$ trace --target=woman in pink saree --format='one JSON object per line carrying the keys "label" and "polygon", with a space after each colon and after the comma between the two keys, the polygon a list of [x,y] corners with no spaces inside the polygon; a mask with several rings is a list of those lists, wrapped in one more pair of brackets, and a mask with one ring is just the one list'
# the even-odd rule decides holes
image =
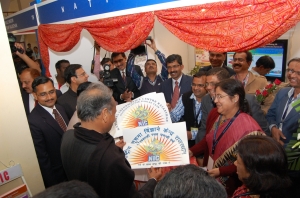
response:
{"label": "woman in pink saree", "polygon": [[190,156],[195,155],[204,154],[204,165],[206,165],[210,175],[217,178],[225,187],[228,195],[231,196],[236,188],[241,185],[236,174],[236,166],[233,164],[236,159],[236,148],[238,143],[244,136],[251,135],[264,135],[264,133],[258,124],[251,116],[247,100],[245,100],[245,92],[242,83],[234,79],[227,79],[216,84],[216,94],[214,100],[216,107],[210,113],[207,120],[206,136],[197,144],[190,149]]}

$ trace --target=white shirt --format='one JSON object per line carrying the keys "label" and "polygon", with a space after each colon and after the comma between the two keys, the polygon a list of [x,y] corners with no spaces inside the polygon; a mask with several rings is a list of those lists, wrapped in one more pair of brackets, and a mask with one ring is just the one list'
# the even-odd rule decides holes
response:
{"label": "white shirt", "polygon": [[[286,116],[284,117],[288,117],[287,116],[290,112],[292,109],[292,104],[300,98],[300,94],[298,94],[296,98],[293,98],[293,99],[289,106],[287,110]],[[294,88],[290,88],[292,89],[288,92],[288,96],[289,98],[292,97],[292,96],[294,92]],[[288,103],[288,100],[287,103],[285,105],[284,110],[285,110]]]}
{"label": "white shirt", "polygon": [[[292,109],[293,108],[292,105],[294,102],[300,99],[300,95],[299,93],[295,99],[294,97],[291,103],[290,103],[288,108],[287,111],[285,118],[286,118]],[[288,98],[292,97],[292,96],[294,92],[294,88],[290,88],[292,89],[288,92]],[[282,115],[278,115],[282,117],[283,115],[288,103],[288,101],[287,101],[283,110]],[[271,124],[269,127],[270,131],[272,128],[272,127],[277,126],[275,127],[280,127],[275,125],[277,124]]]}
{"label": "white shirt", "polygon": [[54,86],[58,91],[59,89],[62,93],[62,94],[66,92],[66,90],[67,92],[69,88],[69,84],[67,82],[64,84],[59,88],[59,86],[55,75],[53,78],[52,76],[53,84],[54,82]]}
{"label": "white shirt", "polygon": [[177,79],[178,80],[172,79],[172,82],[173,92],[175,87],[175,83],[177,80],[178,83],[179,89],[180,91],[180,82],[182,78],[182,75]]}
{"label": "white shirt", "polygon": [[[56,108],[54,105],[53,108],[51,108],[44,106],[39,103],[40,106],[43,107],[55,120],[55,115],[53,113],[53,109],[57,109]],[[58,110],[57,111],[62,118],[66,126],[67,126],[64,119],[63,118]]]}
{"label": "white shirt", "polygon": [[32,54],[35,60],[40,59],[41,59],[40,56],[40,54],[38,53],[33,52]]}
{"label": "white shirt", "polygon": [[54,105],[53,108],[51,108],[44,106],[39,103],[39,105],[45,109],[55,120],[55,117],[53,113],[53,109],[57,109],[56,108]]}
{"label": "white shirt", "polygon": [[29,110],[30,112],[34,109],[35,105],[35,100],[33,94],[29,94]]}
{"label": "white shirt", "polygon": [[122,70],[119,70],[121,75],[122,78],[123,76],[123,71],[125,76],[126,76],[126,69]]}

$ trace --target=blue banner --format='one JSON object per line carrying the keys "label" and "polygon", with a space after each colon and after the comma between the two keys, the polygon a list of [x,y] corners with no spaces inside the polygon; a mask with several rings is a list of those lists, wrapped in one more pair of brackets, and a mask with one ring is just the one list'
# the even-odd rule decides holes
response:
{"label": "blue banner", "polygon": [[54,2],[38,7],[38,9],[40,24],[46,24],[51,23],[73,19],[95,15],[134,8],[170,2],[176,2],[179,0],[118,0],[63,0],[59,0]]}
{"label": "blue banner", "polygon": [[17,13],[10,17],[9,15],[5,20],[5,23],[7,32],[10,32],[23,29],[33,28],[37,26],[37,22],[34,8],[33,8],[26,11],[21,11],[21,13]]}

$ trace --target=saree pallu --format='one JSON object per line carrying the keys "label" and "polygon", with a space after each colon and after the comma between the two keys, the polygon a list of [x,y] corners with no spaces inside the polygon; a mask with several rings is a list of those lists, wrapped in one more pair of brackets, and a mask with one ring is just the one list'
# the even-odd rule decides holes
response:
{"label": "saree pallu", "polygon": [[[211,127],[209,131],[210,131],[205,137],[207,145],[208,152],[214,161],[213,168],[219,168],[220,172],[220,177],[217,179],[227,188],[226,184],[229,178],[236,173],[236,168],[231,168],[235,166],[233,164],[236,159],[236,149],[239,141],[244,137],[248,135],[265,135],[261,128],[253,118],[249,115],[245,113],[241,112],[236,118],[222,137],[216,146],[214,155],[212,155],[213,138],[216,125],[218,121],[219,116],[209,114],[216,117],[214,124],[210,123]],[[229,122],[231,120],[227,120],[219,126],[216,135],[216,140],[222,132]],[[216,109],[213,110],[215,111],[210,113],[217,113]]]}

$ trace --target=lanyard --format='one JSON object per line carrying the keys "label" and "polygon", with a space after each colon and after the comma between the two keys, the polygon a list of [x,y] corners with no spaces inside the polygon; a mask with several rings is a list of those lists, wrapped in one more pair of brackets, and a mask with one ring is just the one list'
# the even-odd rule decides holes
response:
{"label": "lanyard", "polygon": [[193,100],[194,108],[193,107],[194,116],[195,120],[194,127],[198,127],[199,122],[198,124],[198,118],[200,114],[201,110],[201,106],[199,109],[197,115],[196,112],[196,102],[197,101]]}
{"label": "lanyard", "polygon": [[287,102],[286,107],[282,116],[281,122],[283,122],[287,115],[287,113],[289,106],[294,99],[293,100],[294,93],[293,93],[290,98],[289,98]]}
{"label": "lanyard", "polygon": [[217,125],[214,131],[213,142],[212,150],[212,154],[214,154],[216,146],[222,137],[231,125],[236,118],[240,113],[240,110],[238,110],[236,114],[234,116],[229,122],[220,135],[216,140],[216,135],[221,119],[222,116],[220,116],[218,121],[217,124]]}

